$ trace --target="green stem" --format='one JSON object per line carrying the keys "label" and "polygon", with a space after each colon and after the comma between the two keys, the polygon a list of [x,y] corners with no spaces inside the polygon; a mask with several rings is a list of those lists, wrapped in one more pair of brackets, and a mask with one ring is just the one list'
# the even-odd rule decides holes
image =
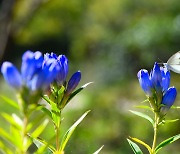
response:
{"label": "green stem", "polygon": [[27,136],[27,130],[28,118],[25,114],[24,116],[23,123],[22,137],[22,141],[23,149],[21,150],[21,154],[26,154],[26,150],[25,146],[26,148]]}
{"label": "green stem", "polygon": [[155,151],[157,139],[157,134],[159,121],[159,117],[157,112],[155,112],[155,118],[154,131],[154,135],[152,149],[152,154],[155,154]]}
{"label": "green stem", "polygon": [[60,134],[60,130],[61,120],[61,112],[59,112],[59,116],[58,114],[59,118],[59,120],[58,125],[57,123],[55,130],[56,128],[55,132],[56,130],[56,150],[59,151],[60,147],[60,143],[59,145],[60,141],[59,138]]}

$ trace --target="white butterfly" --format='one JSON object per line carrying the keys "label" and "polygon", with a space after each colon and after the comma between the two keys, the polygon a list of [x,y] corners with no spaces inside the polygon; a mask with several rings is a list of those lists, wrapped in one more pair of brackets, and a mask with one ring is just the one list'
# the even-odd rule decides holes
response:
{"label": "white butterfly", "polygon": [[170,57],[165,65],[167,66],[167,69],[179,74],[180,74],[180,51],[179,51]]}

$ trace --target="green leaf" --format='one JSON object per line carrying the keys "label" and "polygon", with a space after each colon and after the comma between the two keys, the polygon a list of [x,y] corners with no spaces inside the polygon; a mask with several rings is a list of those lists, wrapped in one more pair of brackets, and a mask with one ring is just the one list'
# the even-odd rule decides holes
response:
{"label": "green leaf", "polygon": [[43,131],[47,125],[49,121],[48,119],[45,119],[43,123],[38,126],[31,134],[32,139],[33,138],[37,138]]}
{"label": "green leaf", "polygon": [[171,106],[171,109],[180,109],[180,106],[173,106],[175,105]]}
{"label": "green leaf", "polygon": [[63,137],[60,147],[60,151],[64,151],[64,149],[68,141],[76,128],[87,115],[90,111],[91,110],[87,111],[73,124],[65,134]]}
{"label": "green leaf", "polygon": [[78,89],[73,92],[68,99],[68,101],[66,102],[68,102],[76,95],[85,88],[89,85],[93,83],[94,82],[90,82],[88,83],[87,83]]}
{"label": "green leaf", "polygon": [[131,146],[132,149],[135,154],[143,154],[143,153],[137,144],[128,139],[126,140],[128,141],[130,146]]}
{"label": "green leaf", "polygon": [[5,96],[0,95],[0,98],[13,107],[19,110],[19,108],[18,103]]}
{"label": "green leaf", "polygon": [[5,145],[0,139],[0,151],[1,151],[6,154],[13,154],[14,152],[10,150],[9,146],[7,149],[7,145]]}
{"label": "green leaf", "polygon": [[31,129],[35,128],[40,125],[41,122],[45,116],[46,115],[43,114],[36,116],[36,118],[32,118],[34,119],[28,123],[27,128],[27,132],[30,132],[31,130]]}
{"label": "green leaf", "polygon": [[12,135],[7,132],[1,128],[0,129],[0,134],[2,138],[3,138],[14,146],[18,147],[18,145],[16,141],[16,140],[13,139]]}
{"label": "green leaf", "polygon": [[136,115],[141,117],[147,120],[153,125],[154,125],[154,122],[152,118],[145,114],[137,111],[128,110],[131,112]]}
{"label": "green leaf", "polygon": [[164,123],[171,123],[179,121],[179,119],[175,119],[171,120],[164,120]]}
{"label": "green leaf", "polygon": [[20,130],[22,129],[22,123],[20,124],[18,120],[18,122],[15,120],[13,116],[8,115],[7,113],[1,113],[1,116],[13,126]]}
{"label": "green leaf", "polygon": [[[39,137],[39,136],[43,131],[47,125],[49,121],[48,119],[45,119],[43,123],[38,126],[29,136],[31,136],[31,138],[34,138],[32,139]],[[33,140],[29,140],[27,144],[25,145],[27,145],[26,148],[27,150],[30,145],[31,145],[32,141]]]}
{"label": "green leaf", "polygon": [[137,108],[146,109],[152,111],[152,108],[148,106],[142,105],[138,106],[134,106]]}
{"label": "green leaf", "polygon": [[52,114],[51,113],[46,107],[42,106],[41,110],[47,114],[45,115],[48,115],[52,120]]}
{"label": "green leaf", "polygon": [[19,130],[16,128],[12,126],[10,127],[11,135],[11,136],[16,143],[16,145],[19,149],[23,149],[22,140],[22,135],[21,137],[22,133],[21,135],[21,130]]}
{"label": "green leaf", "polygon": [[[33,138],[33,143],[37,146],[38,150],[37,149],[36,154],[41,154],[44,153],[42,154],[47,153],[52,152],[52,153],[56,151],[56,150],[52,145],[51,147],[50,142],[46,142],[46,141],[38,137],[39,138]],[[54,140],[54,137],[53,138]]]}
{"label": "green leaf", "polygon": [[149,99],[147,99],[141,102],[140,103],[150,102],[149,101]]}
{"label": "green leaf", "polygon": [[61,118],[60,120],[61,111],[58,107],[56,103],[52,102],[51,103],[51,113],[53,121],[56,126],[59,126],[61,121],[60,122]]}
{"label": "green leaf", "polygon": [[62,99],[64,95],[65,87],[63,86],[62,85],[60,89],[59,89],[57,93],[58,95],[57,101],[58,103],[61,102]]}
{"label": "green leaf", "polygon": [[47,103],[51,104],[52,101],[51,101],[47,95],[43,95],[42,97]]}
{"label": "green leaf", "polygon": [[151,147],[144,142],[139,139],[131,137],[129,137],[130,139],[144,146],[145,147],[146,147],[150,154],[152,153],[152,151]]}
{"label": "green leaf", "polygon": [[93,153],[93,154],[97,154],[101,151],[104,146],[105,145],[101,146],[98,150]]}
{"label": "green leaf", "polygon": [[155,150],[157,152],[165,146],[176,141],[176,140],[180,139],[180,134],[179,134],[177,135],[176,135],[165,140],[158,145]]}

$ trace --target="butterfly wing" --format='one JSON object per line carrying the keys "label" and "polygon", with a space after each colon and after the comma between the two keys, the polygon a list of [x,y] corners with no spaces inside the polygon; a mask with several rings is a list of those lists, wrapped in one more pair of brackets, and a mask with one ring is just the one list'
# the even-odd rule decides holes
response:
{"label": "butterfly wing", "polygon": [[167,62],[167,67],[170,71],[171,70],[176,73],[180,74],[180,51],[179,51],[176,53],[172,56],[171,56]]}

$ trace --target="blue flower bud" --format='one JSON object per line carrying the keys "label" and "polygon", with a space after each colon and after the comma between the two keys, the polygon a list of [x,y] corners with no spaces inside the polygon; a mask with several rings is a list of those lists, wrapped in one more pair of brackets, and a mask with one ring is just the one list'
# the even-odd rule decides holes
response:
{"label": "blue flower bud", "polygon": [[66,93],[68,95],[73,92],[73,91],[77,86],[79,83],[81,79],[81,73],[82,72],[78,71],[77,72],[73,74],[68,83]]}
{"label": "blue flower bud", "polygon": [[58,59],[59,68],[56,79],[58,83],[58,84],[62,85],[66,80],[68,72],[68,60],[65,55],[60,55],[59,57],[58,55],[57,61]]}
{"label": "blue flower bud", "polygon": [[176,88],[172,87],[170,87],[166,92],[163,97],[162,101],[162,105],[163,104],[169,108],[173,105],[176,98],[177,93]]}
{"label": "blue flower bud", "polygon": [[23,80],[26,82],[29,80],[31,80],[34,74],[40,69],[41,69],[43,61],[43,57],[41,53],[41,52],[38,51],[34,53],[30,51],[26,51],[23,55],[22,58],[22,62],[21,71]]}
{"label": "blue flower bud", "polygon": [[162,88],[163,92],[166,92],[168,90],[170,83],[170,71],[168,71],[167,67],[162,68],[164,67],[159,68],[161,69],[162,81]]}
{"label": "blue flower bud", "polygon": [[55,79],[57,72],[56,68],[57,62],[56,60],[52,61],[52,59],[50,59],[46,61],[43,65],[42,70],[37,73],[28,84],[30,89],[33,91],[41,89],[42,90],[43,90],[47,89],[50,85]]}
{"label": "blue flower bud", "polygon": [[139,82],[141,87],[148,96],[152,96],[152,87],[153,89],[152,83],[149,77],[148,71],[144,69],[143,69],[139,71],[137,75]]}
{"label": "blue flower bud", "polygon": [[162,92],[162,78],[161,71],[159,66],[155,61],[154,67],[151,73],[151,80],[154,86],[154,87],[157,91],[158,92]]}
{"label": "blue flower bud", "polygon": [[161,116],[163,116],[167,113],[170,108],[174,103],[176,98],[177,93],[176,88],[172,87],[170,87],[166,92],[163,97],[162,102],[163,105],[165,105],[161,107],[160,112]]}
{"label": "blue flower bud", "polygon": [[12,63],[8,62],[4,62],[2,65],[1,69],[2,75],[3,73],[4,78],[8,84],[14,88],[18,89],[21,88],[22,84],[22,81],[21,76],[18,70],[17,69]]}

